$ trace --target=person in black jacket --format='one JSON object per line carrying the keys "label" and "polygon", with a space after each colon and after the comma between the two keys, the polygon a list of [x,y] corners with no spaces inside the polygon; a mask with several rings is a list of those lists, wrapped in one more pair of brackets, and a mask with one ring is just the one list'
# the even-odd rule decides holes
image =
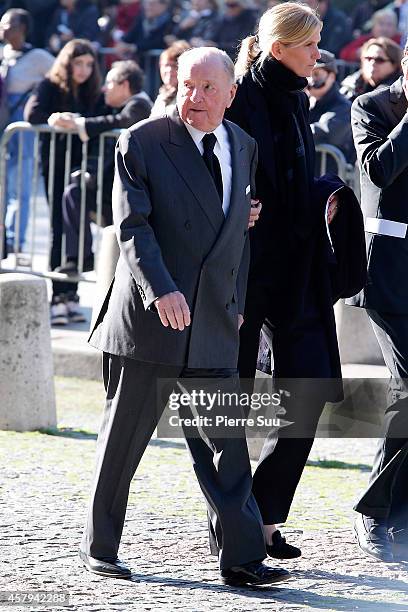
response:
{"label": "person in black jacket", "polygon": [[92,42],[99,42],[100,32],[98,24],[99,13],[98,9],[92,0],[60,0],[60,6],[56,8],[52,17],[51,22],[47,30],[46,39],[47,48],[55,54],[59,52],[66,42],[75,38],[79,38],[86,39]]}
{"label": "person in black jacket", "polygon": [[[57,57],[53,66],[48,75],[39,85],[28,101],[24,111],[25,119],[33,124],[48,124],[55,127],[63,127],[61,112],[66,117],[75,114],[87,117],[101,114],[104,105],[101,90],[101,79],[95,51],[89,41],[74,39],[66,44]],[[42,170],[47,188],[49,184],[50,169],[53,170],[53,189],[48,195],[52,210],[51,227],[52,233],[50,259],[50,266],[53,271],[61,265],[63,225],[62,210],[62,198],[64,190],[65,158],[67,138],[65,132],[56,135],[55,164],[50,167],[50,136],[42,136]],[[53,294],[51,308],[51,324],[65,325],[69,320],[78,322],[84,320],[84,316],[78,309],[78,300],[75,283],[53,281]],[[72,139],[71,172],[81,167],[82,149],[80,138],[74,135]]]}
{"label": "person in black jacket", "polygon": [[[312,445],[319,417],[326,401],[338,399],[342,395],[341,372],[333,309],[333,297],[329,272],[329,247],[324,218],[324,204],[329,201],[327,221],[333,224],[340,198],[326,189],[324,199],[315,197],[314,164],[314,145],[309,123],[309,102],[304,90],[315,63],[320,57],[318,46],[322,24],[311,7],[288,1],[269,9],[260,19],[258,35],[243,41],[236,68],[240,76],[237,95],[227,116],[256,139],[259,149],[259,163],[256,178],[256,194],[263,206],[261,216],[251,233],[251,261],[244,319],[240,334],[239,372],[243,383],[251,390],[256,369],[260,331],[263,325],[273,352],[275,378],[288,379],[291,395],[284,406],[287,412],[284,420],[294,423],[279,433],[278,441],[271,435],[266,439],[253,480],[253,490],[263,518],[268,555],[277,558],[291,558],[302,554],[299,549],[286,543],[275,525],[286,521],[294,494]],[[326,385],[310,379],[335,379],[326,392]]]}
{"label": "person in black jacket", "polygon": [[[82,142],[98,137],[101,133],[115,129],[128,128],[140,121],[149,117],[153,103],[142,89],[143,83],[143,72],[133,60],[122,60],[114,63],[106,78],[104,89],[107,114],[94,117],[80,117],[72,119],[62,119],[60,124],[68,129],[77,129]],[[78,274],[78,264],[81,200],[80,177],[77,173],[74,181],[67,186],[64,191],[62,204],[65,230],[67,263],[58,267],[56,271],[63,273]],[[97,167],[88,169],[87,184],[87,208],[88,218],[85,223],[84,248],[83,271],[93,270],[94,262],[89,216],[90,211],[96,211],[96,191]],[[111,196],[114,172],[114,152],[111,141],[106,147],[105,154],[102,211],[104,225],[112,224]]]}
{"label": "person in black jacket", "polygon": [[402,61],[403,75],[389,87],[360,96],[352,105],[352,127],[360,168],[362,205],[365,221],[367,252],[369,256],[367,282],[362,291],[347,302],[352,305],[366,309],[391,376],[389,384],[385,414],[385,437],[378,446],[370,479],[370,484],[354,508],[359,514],[355,524],[355,530],[360,548],[366,553],[384,562],[408,561],[408,367],[408,231],[408,46]]}
{"label": "person in black jacket", "polygon": [[[321,56],[312,72],[309,82],[308,90],[310,97],[310,123],[315,145],[326,144],[337,147],[344,155],[347,162],[353,164],[356,158],[352,135],[350,119],[351,102],[339,92],[339,87],[336,81],[337,69],[335,57],[331,52],[320,49]],[[338,167],[332,157],[328,156],[327,163],[327,171],[336,172]],[[317,155],[316,175],[320,175],[321,156]]]}
{"label": "person in black jacket", "polygon": [[122,38],[115,49],[118,55],[122,55],[131,54],[136,56],[140,65],[144,66],[144,54],[154,49],[162,49],[166,46],[164,40],[166,35],[171,33],[173,26],[172,18],[169,7],[169,0],[143,0],[143,12],[137,16],[134,23],[130,29]]}
{"label": "person in black jacket", "polygon": [[258,19],[258,13],[253,9],[247,7],[246,0],[226,0],[225,5],[225,13],[214,33],[214,43],[221,49],[227,52],[230,57],[235,61],[237,54],[240,43],[245,37],[254,32]]}

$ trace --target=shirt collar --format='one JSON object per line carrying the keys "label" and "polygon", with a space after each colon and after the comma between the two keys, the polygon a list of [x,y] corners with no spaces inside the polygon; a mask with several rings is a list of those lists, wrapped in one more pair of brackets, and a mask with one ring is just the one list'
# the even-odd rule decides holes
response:
{"label": "shirt collar", "polygon": [[[190,135],[194,142],[196,146],[198,146],[207,132],[204,132],[195,128],[189,124],[185,122],[183,122]],[[222,147],[222,144],[225,139],[225,127],[221,123],[212,133],[216,136],[218,144]]]}

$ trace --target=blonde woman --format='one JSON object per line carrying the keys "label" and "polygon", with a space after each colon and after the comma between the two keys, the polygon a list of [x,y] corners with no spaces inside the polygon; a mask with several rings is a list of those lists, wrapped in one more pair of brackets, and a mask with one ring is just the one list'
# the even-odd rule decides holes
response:
{"label": "blonde woman", "polygon": [[330,194],[342,185],[338,179],[313,180],[314,146],[308,118],[308,99],[303,90],[320,54],[318,48],[322,24],[314,10],[303,4],[287,2],[273,7],[264,13],[260,20],[258,34],[243,41],[237,62],[238,92],[227,117],[242,127],[258,142],[259,162],[256,180],[257,194],[263,206],[260,219],[250,233],[251,249],[251,263],[244,321],[241,330],[239,369],[243,383],[252,388],[257,362],[260,330],[266,332],[273,359],[273,376],[284,380],[292,395],[281,402],[287,411],[284,419],[293,424],[280,431],[278,442],[272,434],[266,439],[254,477],[253,490],[263,518],[268,555],[277,558],[293,558],[301,555],[300,549],[287,543],[275,525],[286,521],[294,494],[312,445],[318,421],[325,402],[341,397],[341,379],[329,388],[316,379],[340,379],[341,371],[332,304],[333,299],[329,274],[329,248],[324,220],[324,204],[329,197],[328,221],[332,221],[337,205],[337,197]]}

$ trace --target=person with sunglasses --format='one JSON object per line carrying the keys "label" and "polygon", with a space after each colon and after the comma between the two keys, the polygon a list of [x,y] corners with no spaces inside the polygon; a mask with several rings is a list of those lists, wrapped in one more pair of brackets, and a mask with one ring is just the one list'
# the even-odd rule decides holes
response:
{"label": "person with sunglasses", "polygon": [[344,95],[351,101],[355,100],[361,94],[370,92],[381,86],[386,86],[390,85],[400,76],[401,72],[400,64],[402,56],[402,50],[397,43],[387,37],[370,38],[363,46],[361,50],[361,66],[359,70],[345,78],[341,84],[340,92]]}

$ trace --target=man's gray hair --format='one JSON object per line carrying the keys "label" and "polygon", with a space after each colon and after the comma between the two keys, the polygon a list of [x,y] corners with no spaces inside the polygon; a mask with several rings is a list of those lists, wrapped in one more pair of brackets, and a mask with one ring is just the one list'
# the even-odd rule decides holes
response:
{"label": "man's gray hair", "polygon": [[231,83],[235,81],[234,65],[231,59],[226,52],[215,47],[211,47],[199,47],[187,50],[180,55],[178,59],[178,68],[182,70],[185,64],[190,65],[204,61],[206,58],[217,57],[220,61],[231,80]]}

